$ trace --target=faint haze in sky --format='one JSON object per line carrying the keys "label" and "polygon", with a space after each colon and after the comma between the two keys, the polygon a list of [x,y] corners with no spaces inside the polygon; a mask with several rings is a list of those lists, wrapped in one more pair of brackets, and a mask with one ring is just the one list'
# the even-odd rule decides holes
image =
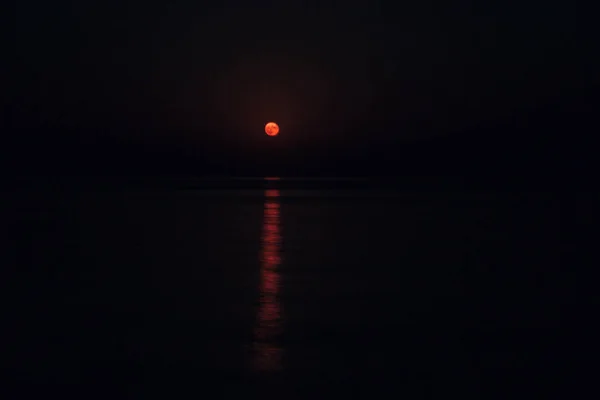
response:
{"label": "faint haze in sky", "polygon": [[[49,146],[56,152],[76,154],[117,143],[139,149],[176,147],[195,156],[221,159],[234,154],[240,165],[275,157],[304,160],[333,156],[349,159],[371,157],[379,160],[377,153],[403,151],[409,142],[451,136],[482,125],[485,136],[488,129],[558,98],[569,102],[569,94],[598,81],[589,47],[593,42],[574,4],[492,1],[479,4],[464,0],[449,3],[445,1],[397,2],[386,1],[312,2],[226,1],[212,4],[194,1],[92,1],[86,2],[29,0],[14,3],[14,29],[12,34],[14,54],[7,55],[12,73],[3,96],[8,99],[6,123],[26,148],[40,142],[40,154]],[[264,124],[268,121],[276,121],[282,128],[276,142],[265,142]]]}
{"label": "faint haze in sky", "polygon": [[574,6],[545,4],[542,11],[532,3],[489,2],[482,6],[468,2],[411,2],[405,3],[354,1],[336,5],[316,2],[264,2],[250,3],[228,1],[211,6],[191,1],[159,2],[121,1],[75,3],[61,0],[54,2],[30,1],[16,3],[16,39],[22,101],[65,116],[66,122],[89,124],[89,118],[139,120],[153,119],[168,126],[207,128],[226,126],[241,131],[267,119],[277,119],[300,128],[345,127],[343,122],[354,118],[408,120],[419,115],[443,116],[449,107],[459,120],[474,119],[473,114],[519,102],[527,103],[565,84],[576,84],[577,49]]}

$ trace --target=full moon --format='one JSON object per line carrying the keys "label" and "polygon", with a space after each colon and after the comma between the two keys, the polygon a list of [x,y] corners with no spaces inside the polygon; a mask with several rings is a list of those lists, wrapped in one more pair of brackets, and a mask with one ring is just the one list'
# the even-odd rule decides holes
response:
{"label": "full moon", "polygon": [[268,122],[265,126],[265,130],[266,134],[270,136],[274,136],[278,135],[279,131],[279,126],[274,122]]}

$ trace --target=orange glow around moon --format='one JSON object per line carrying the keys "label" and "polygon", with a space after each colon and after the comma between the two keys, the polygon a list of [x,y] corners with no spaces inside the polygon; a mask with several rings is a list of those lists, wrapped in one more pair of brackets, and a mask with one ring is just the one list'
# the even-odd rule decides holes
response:
{"label": "orange glow around moon", "polygon": [[279,126],[274,122],[268,122],[265,126],[265,130],[266,134],[270,136],[274,136],[278,135],[279,131]]}

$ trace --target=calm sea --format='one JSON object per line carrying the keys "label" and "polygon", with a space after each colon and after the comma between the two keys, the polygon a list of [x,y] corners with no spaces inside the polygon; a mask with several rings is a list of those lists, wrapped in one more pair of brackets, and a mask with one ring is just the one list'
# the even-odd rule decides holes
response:
{"label": "calm sea", "polygon": [[218,398],[323,398],[328,397],[377,398],[385,394],[407,398],[506,398],[513,393],[534,394],[560,380],[561,372],[552,365],[564,312],[564,285],[558,252],[560,204],[550,193],[500,192],[404,191],[402,187],[358,180],[214,180],[168,187],[122,186],[15,190],[5,195],[3,242],[7,244],[2,269],[3,314],[2,375],[9,389],[102,398],[164,396]]}

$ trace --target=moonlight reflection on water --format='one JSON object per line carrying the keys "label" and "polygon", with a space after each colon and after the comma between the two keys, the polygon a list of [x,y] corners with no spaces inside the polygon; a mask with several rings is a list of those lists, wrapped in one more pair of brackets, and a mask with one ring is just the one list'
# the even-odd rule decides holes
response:
{"label": "moonlight reflection on water", "polygon": [[259,306],[254,335],[254,366],[257,371],[275,371],[281,369],[282,349],[277,342],[277,338],[281,330],[281,305],[279,300],[280,276],[278,269],[281,263],[280,247],[281,243],[279,190],[265,190],[265,196],[261,245],[261,277]]}

